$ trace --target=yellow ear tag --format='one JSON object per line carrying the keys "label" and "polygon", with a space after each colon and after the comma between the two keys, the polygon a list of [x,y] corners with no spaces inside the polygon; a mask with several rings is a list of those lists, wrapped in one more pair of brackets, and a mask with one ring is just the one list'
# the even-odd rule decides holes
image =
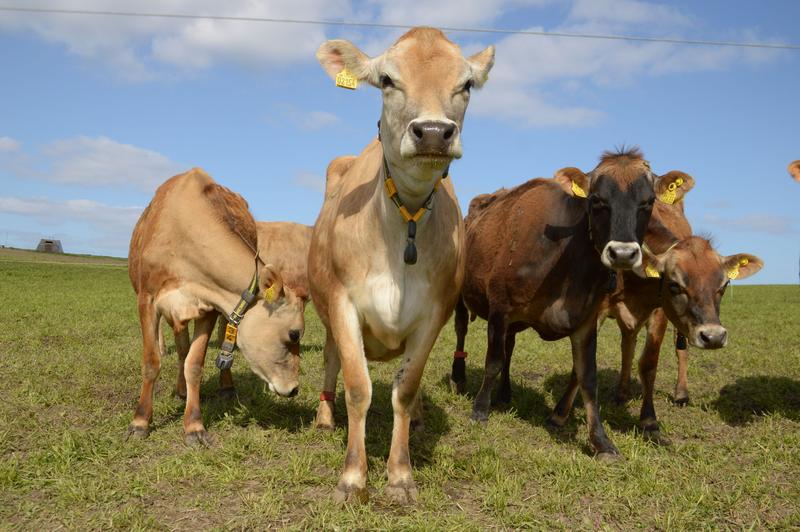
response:
{"label": "yellow ear tag", "polygon": [[651,264],[647,264],[645,268],[645,273],[646,277],[651,278],[660,278],[660,274]]}
{"label": "yellow ear tag", "polygon": [[[670,183],[667,188],[667,190],[657,197],[663,203],[670,205],[674,204],[677,196],[676,189],[682,184],[682,178],[678,178],[675,182]],[[678,183],[679,180],[681,183]]]}
{"label": "yellow ear tag", "polygon": [[577,197],[586,198],[587,196],[586,192],[574,181],[572,181],[572,190],[573,194]]}
{"label": "yellow ear tag", "polygon": [[335,81],[337,87],[353,90],[357,89],[358,83],[357,78],[349,73],[346,68],[337,74]]}
{"label": "yellow ear tag", "polygon": [[736,279],[739,275],[739,264],[737,264],[733,266],[727,271],[727,277],[732,280]]}
{"label": "yellow ear tag", "polygon": [[225,331],[225,341],[235,344],[236,343],[237,335],[238,331],[236,327],[230,323],[227,323]]}
{"label": "yellow ear tag", "polygon": [[272,303],[277,299],[277,294],[273,284],[268,287],[264,290],[264,297],[267,303],[271,304]]}

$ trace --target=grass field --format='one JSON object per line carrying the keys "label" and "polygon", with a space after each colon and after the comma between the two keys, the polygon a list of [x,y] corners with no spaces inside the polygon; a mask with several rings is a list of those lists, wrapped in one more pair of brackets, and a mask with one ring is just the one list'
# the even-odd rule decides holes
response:
{"label": "grass field", "polygon": [[[618,331],[609,323],[602,329],[598,355],[601,409],[609,434],[627,459],[614,464],[599,463],[591,457],[581,407],[564,429],[552,430],[543,421],[566,384],[570,367],[569,342],[543,342],[529,331],[518,336],[512,372],[514,396],[511,411],[493,413],[486,427],[470,424],[471,398],[452,395],[445,384],[454,345],[452,324],[446,326],[429,360],[424,379],[426,430],[412,436],[411,451],[421,498],[413,508],[391,507],[383,496],[392,417],[389,394],[394,364],[371,365],[375,393],[366,426],[371,500],[366,506],[339,508],[329,500],[344,458],[346,431],[322,432],[312,428],[321,379],[323,329],[310,306],[304,339],[301,393],[292,400],[269,395],[239,357],[234,366],[239,399],[218,400],[213,351],[207,359],[202,414],[216,444],[211,449],[193,450],[182,445],[182,404],[173,397],[177,365],[171,335],[157,390],[152,434],[148,440],[124,441],[140,385],[140,337],[134,299],[125,269],[117,259],[61,259],[53,263],[37,261],[43,256],[2,250],[0,254],[0,352],[3,368],[0,391],[0,529],[79,529],[338,528],[342,529],[631,528],[675,529],[797,527],[800,520],[800,288],[796,286],[737,286],[724,300],[722,317],[732,337],[726,350],[704,353],[694,349],[690,363],[690,405],[681,409],[670,404],[676,369],[672,349],[664,348],[656,393],[656,408],[671,447],[657,447],[643,441],[636,429],[639,405],[638,386],[630,403],[619,407],[611,401],[618,370]],[[477,392],[485,347],[485,323],[473,322],[468,343],[468,393]],[[338,424],[346,421],[341,383],[336,404]]]}

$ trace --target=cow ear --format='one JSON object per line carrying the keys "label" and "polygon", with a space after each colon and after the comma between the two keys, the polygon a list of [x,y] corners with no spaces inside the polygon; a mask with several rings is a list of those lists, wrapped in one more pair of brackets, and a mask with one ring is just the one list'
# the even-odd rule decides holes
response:
{"label": "cow ear", "polygon": [[800,160],[798,160],[793,162],[788,166],[788,170],[790,174],[794,179],[795,181],[800,182]]}
{"label": "cow ear", "polygon": [[[344,75],[345,82],[349,76],[350,81],[365,81],[373,85],[378,86],[378,77],[374,66],[376,61],[365,54],[355,45],[347,40],[336,39],[327,41],[318,48],[316,56],[326,73],[339,84]],[[341,85],[349,88],[355,88],[357,82],[352,85]]]}
{"label": "cow ear", "polygon": [[473,73],[472,80],[475,88],[481,88],[488,79],[488,75],[494,64],[495,52],[495,47],[492,45],[482,51],[470,56],[467,60]]}
{"label": "cow ear", "polygon": [[284,285],[282,278],[275,267],[270,264],[266,264],[261,270],[259,276],[259,287],[260,293],[267,303],[272,303],[285,296]]}
{"label": "cow ear", "polygon": [[589,176],[576,167],[566,167],[557,171],[554,177],[555,180],[568,195],[576,197],[585,198],[588,196],[589,186]]}
{"label": "cow ear", "polygon": [[663,203],[671,205],[682,201],[684,195],[693,188],[695,181],[692,176],[680,171],[674,170],[655,178],[654,187],[656,193],[656,197]]}
{"label": "cow ear", "polygon": [[741,253],[722,258],[723,264],[727,277],[732,280],[746,278],[758,272],[763,266],[763,262],[760,258],[749,254]]}
{"label": "cow ear", "polygon": [[643,278],[659,278],[663,276],[665,270],[666,258],[668,251],[660,255],[657,255],[650,250],[647,246],[643,245],[642,248],[642,259],[641,264],[638,268],[634,268],[634,273]]}

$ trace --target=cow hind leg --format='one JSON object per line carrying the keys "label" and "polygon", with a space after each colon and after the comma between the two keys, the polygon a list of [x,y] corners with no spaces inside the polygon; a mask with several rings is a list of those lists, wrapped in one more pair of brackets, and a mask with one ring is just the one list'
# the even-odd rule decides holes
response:
{"label": "cow hind leg", "polygon": [[636,347],[638,329],[633,330],[620,326],[621,340],[621,366],[618,383],[615,394],[615,401],[620,404],[627,402],[630,397],[630,382],[632,363]]}
{"label": "cow hind leg", "polygon": [[143,341],[142,356],[142,384],[139,398],[132,421],[127,432],[128,437],[143,438],[149,436],[149,427],[153,411],[153,399],[155,382],[160,372],[161,359],[159,345],[159,316],[152,299],[148,296],[140,296],[138,302],[138,308]]}
{"label": "cow hind leg", "polygon": [[558,427],[562,427],[566,422],[573,406],[574,400],[578,391],[578,379],[574,366],[573,368],[566,389],[564,393],[551,414],[547,419],[547,423],[552,426]]}
{"label": "cow hind leg", "polygon": [[506,334],[504,363],[501,374],[500,383],[496,398],[496,403],[500,405],[509,405],[511,401],[512,395],[510,376],[510,365],[515,345],[516,332],[508,330]]}
{"label": "cow hind leg", "polygon": [[468,332],[468,325],[469,321],[468,310],[460,296],[455,307],[455,314],[454,321],[457,345],[452,364],[450,379],[450,387],[453,392],[462,395],[466,393],[466,365],[464,348],[465,346],[465,339]]}
{"label": "cow hind leg", "polygon": [[471,419],[485,424],[488,420],[492,389],[497,377],[503,366],[505,359],[504,351],[505,347],[506,327],[505,318],[502,313],[492,313],[489,317],[487,350],[484,377],[481,387],[474,401]]}
{"label": "cow hind leg", "polygon": [[194,336],[184,366],[187,389],[187,398],[183,421],[184,427],[184,441],[189,446],[207,446],[211,444],[211,440],[203,424],[200,407],[200,387],[202,379],[202,373],[208,344],[217,316],[217,312],[211,312],[195,320]]}
{"label": "cow hind leg", "polygon": [[315,423],[316,428],[321,429],[333,430],[335,427],[335,395],[338,376],[340,369],[340,361],[336,343],[329,329],[326,330],[326,340],[323,353],[324,359],[324,379],[323,390],[320,396],[320,402],[318,406]]}
{"label": "cow hind leg", "polygon": [[669,440],[665,437],[661,436],[654,406],[654,387],[661,346],[666,329],[667,321],[663,313],[652,314],[648,325],[646,342],[639,363],[639,370],[642,387],[643,400],[640,415],[640,423],[645,439],[664,445],[669,445]]}
{"label": "cow hind leg", "polygon": [[673,400],[676,405],[681,406],[687,405],[689,401],[688,382],[687,374],[688,372],[688,356],[689,356],[686,337],[679,332],[676,332],[676,345],[675,350],[677,359],[678,371]]}
{"label": "cow hind leg", "polygon": [[184,368],[185,361],[189,351],[190,342],[189,335],[188,326],[184,325],[180,327],[176,324],[174,331],[178,363],[178,371],[176,387],[176,398],[185,401],[187,396],[186,382]]}

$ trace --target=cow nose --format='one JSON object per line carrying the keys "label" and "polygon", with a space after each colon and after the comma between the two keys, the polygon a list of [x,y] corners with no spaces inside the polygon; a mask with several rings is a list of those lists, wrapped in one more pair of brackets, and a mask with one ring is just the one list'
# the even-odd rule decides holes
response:
{"label": "cow nose", "polygon": [[291,398],[297,396],[299,392],[299,386],[295,386],[287,395],[287,397]]}
{"label": "cow nose", "polygon": [[615,269],[631,269],[641,262],[641,252],[640,247],[637,243],[627,242],[620,242],[612,241],[607,244],[603,258],[603,261],[607,267]]}
{"label": "cow nose", "polygon": [[446,154],[455,136],[456,128],[456,124],[452,122],[438,121],[414,121],[409,125],[412,138],[417,146],[418,153],[423,154]]}
{"label": "cow nose", "polygon": [[289,338],[292,343],[296,343],[299,341],[301,334],[299,330],[295,329],[289,331]]}
{"label": "cow nose", "polygon": [[725,346],[727,338],[727,332],[724,327],[717,325],[713,325],[709,326],[706,326],[700,329],[698,334],[700,346],[705,349],[717,349]]}

